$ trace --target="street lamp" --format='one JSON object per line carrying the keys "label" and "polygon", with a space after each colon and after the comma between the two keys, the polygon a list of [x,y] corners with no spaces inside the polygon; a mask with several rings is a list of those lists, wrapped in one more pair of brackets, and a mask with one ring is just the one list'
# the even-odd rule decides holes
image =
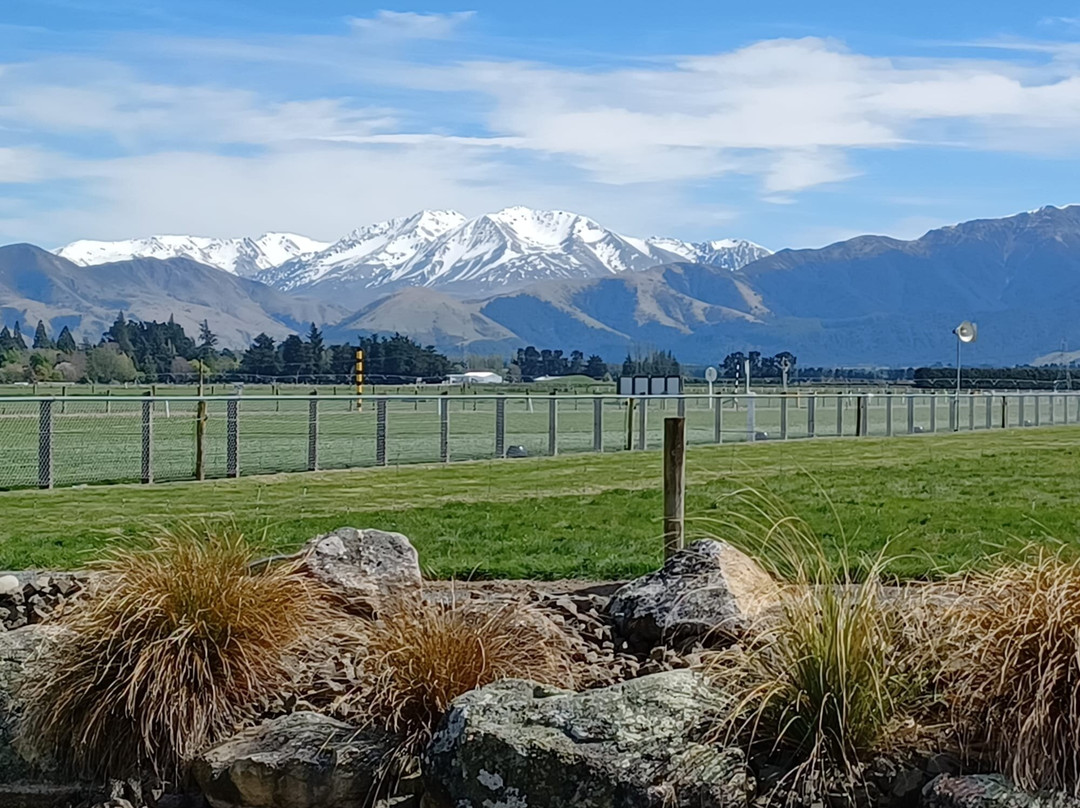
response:
{"label": "street lamp", "polygon": [[961,391],[961,348],[962,344],[974,342],[977,335],[977,328],[976,324],[966,320],[952,330],[957,338],[957,373],[956,392],[958,396]]}

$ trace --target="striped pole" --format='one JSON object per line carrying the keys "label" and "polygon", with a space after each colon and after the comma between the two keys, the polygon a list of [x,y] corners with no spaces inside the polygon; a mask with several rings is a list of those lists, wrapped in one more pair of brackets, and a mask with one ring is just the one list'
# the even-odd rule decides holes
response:
{"label": "striped pole", "polygon": [[357,404],[357,412],[362,412],[362,404],[364,369],[364,353],[362,349],[357,349],[355,355],[355,373]]}

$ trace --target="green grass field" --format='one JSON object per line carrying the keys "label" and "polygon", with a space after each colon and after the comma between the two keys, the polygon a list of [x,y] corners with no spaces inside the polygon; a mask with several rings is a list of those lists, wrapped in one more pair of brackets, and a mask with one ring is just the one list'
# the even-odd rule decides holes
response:
{"label": "green grass field", "polygon": [[[142,443],[141,402],[133,395],[105,398],[76,397],[54,402],[52,448],[55,486],[138,481],[141,473]],[[309,402],[303,397],[256,398],[246,393],[239,406],[239,467],[242,475],[302,471],[308,468]],[[362,412],[355,412],[353,398],[319,399],[318,466],[323,469],[356,468],[376,465],[376,419],[374,402],[369,399]],[[440,459],[439,395],[387,401],[386,459],[389,465],[434,462]],[[0,490],[38,485],[39,441],[38,404],[26,398],[0,398]],[[194,478],[196,401],[189,399],[156,402],[153,418],[153,478],[159,482]],[[477,460],[495,457],[495,399],[487,395],[456,394],[448,399],[450,460]],[[503,395],[506,407],[505,446],[523,445],[531,455],[547,455],[550,395]],[[775,439],[785,432],[790,439],[809,435],[812,398],[804,395],[781,396],[764,394],[755,397],[755,430]],[[566,395],[557,397],[558,453],[580,453],[593,449],[593,399]],[[1079,419],[1080,397],[1011,395],[1005,416],[1011,427],[1026,421],[1044,424]],[[818,436],[853,435],[856,427],[856,398],[821,393],[814,397],[813,430]],[[214,479],[227,476],[226,401],[210,399],[206,435],[206,475]],[[868,434],[887,435],[891,407],[893,432],[907,432],[907,397],[876,395],[868,399]],[[951,397],[919,395],[913,397],[912,424],[918,431],[945,431],[950,429]],[[1002,397],[964,396],[958,409],[960,429],[986,430],[988,423],[1000,427]],[[714,444],[716,421],[707,396],[687,397],[687,439],[690,444]],[[625,399],[603,398],[603,450],[625,449],[628,432]],[[721,432],[724,443],[748,439],[746,400],[725,396],[723,400]],[[675,400],[648,401],[647,447],[659,446],[664,417],[678,412]],[[639,439],[637,413],[631,428],[635,445]]]}
{"label": "green grass field", "polygon": [[[622,452],[351,471],[337,471],[148,486],[125,485],[0,493],[0,568],[73,568],[90,560],[116,541],[178,520],[235,523],[266,551],[288,551],[318,532],[344,525],[400,530],[416,542],[424,568],[433,576],[622,578],[653,569],[661,560],[660,453]],[[886,439],[871,438],[693,447],[688,454],[688,520],[692,536],[724,532],[716,525],[730,507],[729,493],[748,486],[769,490],[810,523],[833,554],[842,543],[855,552],[873,551],[890,541],[897,573],[911,578],[973,564],[1000,550],[1014,551],[1030,541],[1076,542],[1080,516],[1076,482],[1080,471],[1080,426]]]}

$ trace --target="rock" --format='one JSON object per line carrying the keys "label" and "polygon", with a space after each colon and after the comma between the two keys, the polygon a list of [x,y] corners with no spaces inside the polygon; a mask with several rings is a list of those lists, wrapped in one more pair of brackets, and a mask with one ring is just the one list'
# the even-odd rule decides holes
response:
{"label": "rock", "polygon": [[390,596],[411,595],[420,594],[421,576],[416,550],[403,534],[370,529],[361,530],[345,527],[328,534],[317,536],[308,542],[303,551],[306,566],[312,575],[340,593],[347,601],[377,611],[379,602]]}
{"label": "rock", "polygon": [[193,770],[200,787],[213,808],[352,808],[374,802],[378,784],[377,771],[392,744],[392,738],[384,733],[362,731],[335,719],[309,712],[298,712],[263,722],[258,726],[241,732],[199,756]]}
{"label": "rock", "polygon": [[535,808],[623,808],[745,806],[754,787],[742,751],[708,746],[701,737],[707,722],[725,703],[700,673],[677,671],[630,680],[610,687],[578,693],[554,689],[521,680],[505,680],[468,693],[455,700],[421,758],[428,792],[454,806],[511,806]]}
{"label": "rock", "polygon": [[74,803],[88,792],[88,787],[82,783],[66,781],[56,773],[54,762],[46,760],[32,760],[22,752],[17,742],[18,722],[19,718],[16,697],[18,686],[30,663],[47,643],[63,630],[53,626],[32,625],[12,631],[0,631],[0,804],[6,808],[60,808]]}
{"label": "rock", "polygon": [[18,593],[21,594],[22,586],[16,576],[12,575],[4,575],[0,577],[0,597],[13,596]]}
{"label": "rock", "polygon": [[723,541],[701,540],[672,555],[661,570],[630,582],[617,591],[607,606],[617,632],[637,651],[644,652],[659,644],[687,645],[708,640],[712,644],[727,644],[742,635],[764,611],[779,604],[780,590],[776,582],[751,558]]}
{"label": "rock", "polygon": [[1080,800],[1061,792],[1028,793],[1018,788],[1006,777],[996,774],[959,776],[943,774],[930,781],[922,792],[922,805],[928,808],[1080,808]]}

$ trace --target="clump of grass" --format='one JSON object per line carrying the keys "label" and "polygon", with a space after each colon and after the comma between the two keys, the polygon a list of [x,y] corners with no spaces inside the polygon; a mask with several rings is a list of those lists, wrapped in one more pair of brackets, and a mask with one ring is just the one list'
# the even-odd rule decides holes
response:
{"label": "clump of grass", "polygon": [[1033,548],[1028,560],[991,570],[969,573],[957,585],[959,595],[948,615],[948,654],[943,679],[947,704],[963,746],[969,754],[987,753],[996,769],[1009,775],[1019,786],[1030,789],[1060,789],[1080,797],[1080,562],[1044,548]]}
{"label": "clump of grass", "polygon": [[321,588],[291,564],[250,571],[251,553],[240,532],[191,529],[160,533],[136,549],[116,550],[96,567],[104,574],[91,597],[61,620],[65,630],[20,694],[25,711],[20,733],[25,746],[53,757],[74,774],[96,777],[123,777],[149,770],[164,778],[178,778],[198,751],[229,733],[252,704],[268,696],[290,679],[289,650],[332,612]]}
{"label": "clump of grass", "polygon": [[365,682],[347,698],[366,720],[398,735],[401,740],[387,768],[405,769],[428,742],[441,718],[455,698],[469,691],[505,678],[522,678],[553,686],[574,687],[570,645],[565,635],[536,608],[514,602],[501,603],[455,598],[445,605],[411,597],[386,604],[380,611],[378,620],[363,631]]}
{"label": "clump of grass", "polygon": [[831,563],[809,527],[799,519],[783,514],[783,504],[757,492],[745,492],[728,523],[729,533],[750,552],[768,547],[769,568],[786,581],[780,603],[760,619],[743,646],[709,657],[705,667],[717,683],[733,700],[716,733],[718,739],[742,744],[753,756],[788,768],[775,793],[787,795],[788,802],[815,801],[838,790],[849,798],[859,786],[864,765],[876,754],[895,750],[913,725],[933,676],[918,621],[886,596],[882,583],[887,559],[885,552],[856,564],[843,557]]}

